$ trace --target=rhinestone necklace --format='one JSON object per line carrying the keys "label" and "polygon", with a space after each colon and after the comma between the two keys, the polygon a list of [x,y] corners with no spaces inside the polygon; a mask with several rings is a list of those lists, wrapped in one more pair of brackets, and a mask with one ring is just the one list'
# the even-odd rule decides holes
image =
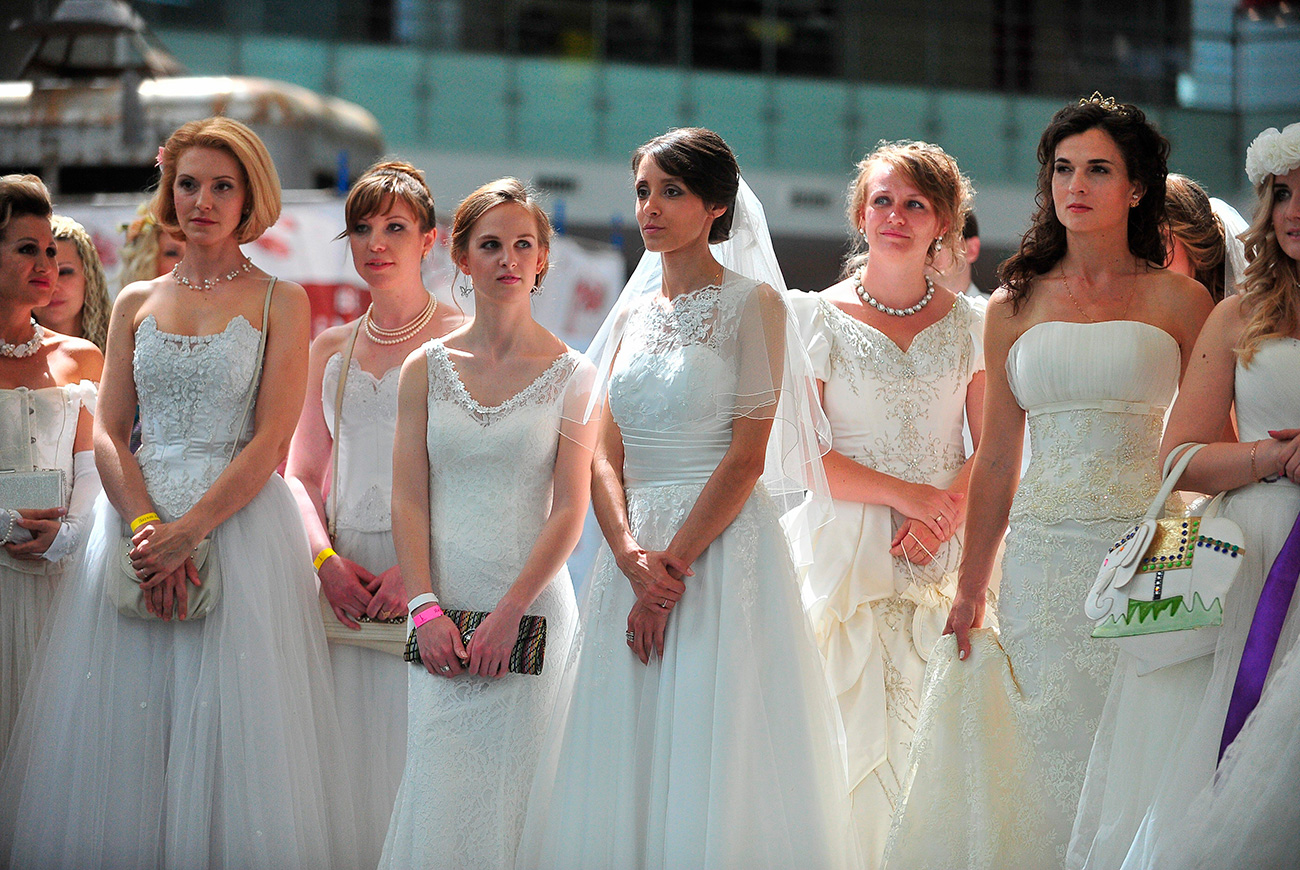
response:
{"label": "rhinestone necklace", "polygon": [[917,313],[927,306],[933,297],[935,288],[930,276],[925,276],[926,292],[918,302],[908,308],[898,309],[884,304],[869,294],[864,287],[862,281],[862,270],[857,270],[853,278],[855,291],[863,303],[891,316],[902,317],[909,316]]}
{"label": "rhinestone necklace", "polygon": [[177,283],[194,290],[201,292],[210,291],[221,282],[232,280],[242,273],[250,272],[254,265],[246,258],[243,263],[224,276],[219,276],[209,279],[204,279],[194,282],[179,273],[179,262],[174,266],[171,272],[172,276]]}
{"label": "rhinestone necklace", "polygon": [[408,340],[418,333],[428,324],[437,308],[437,299],[429,293],[427,304],[412,321],[395,329],[385,329],[373,323],[373,301],[364,315],[363,324],[366,335],[371,342],[381,345],[395,345]]}
{"label": "rhinestone necklace", "polygon": [[0,356],[15,358],[24,358],[33,355],[39,347],[44,337],[44,330],[37,322],[35,318],[31,318],[31,324],[33,328],[33,335],[31,339],[21,344],[12,344],[0,339]]}

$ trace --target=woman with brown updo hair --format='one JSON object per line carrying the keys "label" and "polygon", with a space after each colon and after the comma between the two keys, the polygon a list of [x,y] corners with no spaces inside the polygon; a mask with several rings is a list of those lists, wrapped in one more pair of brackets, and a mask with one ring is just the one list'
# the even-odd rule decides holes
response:
{"label": "woman with brown updo hair", "polygon": [[[1088,761],[1116,664],[1115,644],[1094,638],[1083,605],[1106,551],[1147,509],[1160,484],[1159,441],[1163,418],[1212,301],[1198,283],[1163,269],[1167,142],[1137,107],[1097,96],[1058,110],[1039,141],[1038,210],[1018,252],[1001,267],[1002,286],[991,299],[985,322],[986,386],[983,431],[970,479],[971,505],[956,594],[944,633],[930,660],[909,769],[910,790],[891,831],[886,861],[903,868],[1060,867],[1064,862]],[[990,576],[1004,531],[1006,536],[998,603],[999,631],[983,627]],[[1025,478],[1018,482],[1026,416],[1033,448]]]}
{"label": "woman with brown updo hair", "polygon": [[358,851],[362,867],[378,863],[405,757],[407,667],[396,654],[355,643],[362,622],[406,621],[406,597],[392,538],[391,495],[398,384],[401,363],[413,349],[457,326],[464,318],[457,309],[440,305],[422,284],[421,267],[437,237],[433,197],[419,169],[399,160],[372,165],[354,184],[344,204],[347,238],[356,272],[366,283],[373,302],[359,320],[326,329],[312,342],[306,400],[290,446],[286,475],[299,505],[320,578],[340,722],[349,750],[338,762],[347,772],[358,817]]}

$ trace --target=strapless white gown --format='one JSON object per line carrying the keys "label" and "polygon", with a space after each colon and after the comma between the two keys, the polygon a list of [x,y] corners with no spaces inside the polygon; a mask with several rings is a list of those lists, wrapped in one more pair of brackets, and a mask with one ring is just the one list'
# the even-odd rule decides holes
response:
{"label": "strapless white gown", "polygon": [[[603,543],[583,613],[570,703],[556,717],[532,793],[517,867],[533,870],[637,870],[813,867],[825,870],[858,866],[832,698],[801,602],[795,574],[775,505],[760,483],[735,519],[695,562],[686,592],[669,617],[664,654],[643,665],[629,649],[624,635],[635,595]],[[712,287],[679,297],[665,309],[656,296],[632,310],[611,378],[608,406],[623,435],[625,489],[632,532],[643,548],[666,548],[731,443],[731,407],[737,392],[739,314],[758,290],[754,281],[729,273],[722,288]]]}
{"label": "strapless white gown", "polygon": [[[1264,580],[1300,512],[1300,488],[1285,478],[1272,483],[1256,483],[1230,492],[1222,510],[1244,530],[1246,551],[1243,564],[1225,600],[1224,616],[1207,685],[1191,710],[1185,736],[1174,745],[1162,733],[1158,744],[1177,751],[1150,752],[1151,744],[1141,747],[1160,760],[1155,798],[1123,864],[1124,870],[1207,868],[1267,869],[1297,866],[1300,857],[1300,814],[1294,792],[1300,777],[1300,733],[1295,725],[1300,705],[1300,660],[1294,652],[1300,632],[1300,594],[1293,600],[1277,646],[1260,704],[1215,772],[1219,747],[1233,686]],[[1300,426],[1300,340],[1287,338],[1264,341],[1249,366],[1236,365],[1234,395],[1240,441],[1266,440],[1269,431]]]}
{"label": "strapless white gown", "polygon": [[970,659],[958,662],[954,637],[944,637],[931,657],[909,767],[910,789],[891,830],[886,865],[899,870],[1062,867],[1089,756],[1117,656],[1113,643],[1091,638],[1093,623],[1083,614],[1083,602],[1106,550],[1148,506],[1160,483],[1158,450],[1164,413],[1178,381],[1181,360],[1176,340],[1158,328],[1135,320],[1094,323],[1046,322],[1031,327],[1011,346],[1006,365],[1011,389],[1029,417],[1033,457],[1011,508],[998,611],[1000,636],[987,628],[974,634]]}
{"label": "strapless white gown", "polygon": [[[221,600],[206,618],[191,623],[122,617],[105,595],[106,576],[117,569],[117,544],[125,524],[103,494],[99,497],[81,568],[61,585],[0,778],[0,862],[12,868],[208,868],[284,870],[356,866],[354,822],[347,785],[336,760],[343,757],[309,547],[294,500],[282,478],[272,474],[250,501],[211,533],[223,581]],[[250,436],[236,430],[254,377],[259,331],[239,315],[220,333],[195,337],[161,332],[150,315],[137,330],[133,365],[144,441],[137,457],[155,510],[167,521],[187,512],[225,469],[231,445]]]}

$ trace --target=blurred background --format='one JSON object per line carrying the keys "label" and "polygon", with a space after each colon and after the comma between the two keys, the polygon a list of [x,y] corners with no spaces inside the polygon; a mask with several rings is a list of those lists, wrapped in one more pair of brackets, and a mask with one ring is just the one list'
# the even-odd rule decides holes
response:
{"label": "blurred background", "polygon": [[[167,133],[184,121],[221,111],[248,122],[267,140],[288,190],[285,220],[250,254],[313,286],[319,326],[358,312],[365,301],[341,244],[328,241],[342,226],[338,196],[379,155],[398,155],[425,169],[444,219],[465,194],[492,177],[515,174],[539,188],[564,237],[548,320],[576,344],[595,327],[642,248],[633,217],[628,160],[636,145],[674,126],[699,124],[718,130],[736,150],[747,178],[764,202],[789,285],[815,290],[836,280],[848,238],[843,199],[855,163],[881,139],[917,138],[937,142],[955,156],[974,182],[983,250],[973,272],[976,284],[991,290],[997,263],[1016,246],[1033,206],[1037,139],[1053,111],[1094,91],[1142,106],[1174,144],[1171,165],[1249,214],[1252,197],[1242,168],[1245,147],[1259,130],[1300,120],[1300,13],[1289,3],[1239,0],[917,0],[909,5],[826,0],[200,0],[4,2],[0,72],[0,171],[36,171],[52,185],[61,209],[92,223],[109,260],[115,235],[155,177],[154,154]],[[429,268],[434,285],[451,273],[444,257]]]}

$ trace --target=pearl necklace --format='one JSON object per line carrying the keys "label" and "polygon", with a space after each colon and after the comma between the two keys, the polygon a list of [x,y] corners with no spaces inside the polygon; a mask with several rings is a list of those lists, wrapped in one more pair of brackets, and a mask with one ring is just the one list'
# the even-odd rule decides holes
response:
{"label": "pearl necklace", "polygon": [[394,345],[409,340],[422,330],[430,321],[437,307],[437,299],[429,293],[427,305],[412,321],[395,329],[385,329],[374,324],[372,320],[373,306],[373,301],[363,317],[363,326],[368,339],[374,343],[381,345]]}
{"label": "pearl necklace", "polygon": [[33,355],[41,344],[44,336],[44,330],[33,317],[30,322],[33,328],[33,335],[31,339],[21,344],[12,344],[0,339],[0,356],[15,358],[24,358]]}
{"label": "pearl necklace", "polygon": [[891,316],[902,317],[913,315],[926,307],[933,297],[935,289],[930,276],[925,276],[926,290],[925,294],[916,304],[904,309],[899,309],[888,306],[871,296],[865,289],[862,283],[862,273],[859,269],[854,275],[854,287],[857,294],[863,303]]}
{"label": "pearl necklace", "polygon": [[254,265],[246,258],[242,265],[223,276],[219,276],[209,279],[202,279],[197,282],[193,282],[179,273],[179,262],[174,266],[171,272],[173,278],[179,284],[191,289],[201,292],[210,291],[221,282],[232,280],[242,273],[250,272]]}

